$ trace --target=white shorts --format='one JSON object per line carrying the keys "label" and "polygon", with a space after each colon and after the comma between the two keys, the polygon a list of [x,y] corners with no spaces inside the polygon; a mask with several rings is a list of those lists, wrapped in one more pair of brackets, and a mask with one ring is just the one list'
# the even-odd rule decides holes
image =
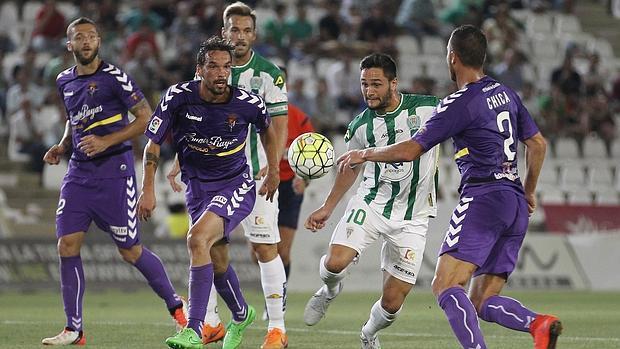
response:
{"label": "white shorts", "polygon": [[[277,220],[279,211],[278,206],[278,192],[276,192],[273,198],[273,202],[266,200],[264,196],[257,195],[254,207],[252,211],[241,223],[245,235],[251,243],[272,244],[280,243],[280,237]],[[264,180],[256,180],[256,184],[257,194]]]}
{"label": "white shorts", "polygon": [[348,203],[345,216],[339,222],[332,236],[330,243],[349,247],[357,251],[360,256],[367,247],[381,236],[383,240],[381,255],[381,269],[400,280],[414,285],[422,263],[426,240],[426,234],[428,229],[429,217],[417,217],[409,221],[396,221],[388,219],[376,212],[365,203],[363,199],[356,195]]}

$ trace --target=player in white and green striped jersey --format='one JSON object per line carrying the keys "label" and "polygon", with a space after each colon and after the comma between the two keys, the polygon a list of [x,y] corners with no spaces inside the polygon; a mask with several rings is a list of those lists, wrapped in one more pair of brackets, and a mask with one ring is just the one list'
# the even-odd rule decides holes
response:
{"label": "player in white and green striped jersey", "polygon": [[[429,220],[436,215],[436,195],[438,150],[436,146],[416,161],[393,164],[379,163],[368,163],[363,171],[363,180],[332,235],[328,252],[320,261],[319,272],[324,284],[309,301],[304,311],[304,321],[309,325],[314,325],[324,316],[330,302],[340,293],[347,266],[379,237],[383,239],[381,268],[384,272],[383,295],[372,307],[368,321],[363,325],[360,335],[362,348],[379,348],[378,331],[392,324],[399,313],[405,298],[415,283],[422,262]],[[439,100],[434,96],[428,96],[399,93],[396,65],[390,56],[383,54],[373,54],[360,61],[361,89],[368,107],[350,123],[345,139],[350,150],[389,145],[411,138],[431,116]],[[362,166],[339,172],[330,192],[323,205],[309,216],[305,227],[314,231],[322,228],[338,203],[353,184],[362,170]]]}

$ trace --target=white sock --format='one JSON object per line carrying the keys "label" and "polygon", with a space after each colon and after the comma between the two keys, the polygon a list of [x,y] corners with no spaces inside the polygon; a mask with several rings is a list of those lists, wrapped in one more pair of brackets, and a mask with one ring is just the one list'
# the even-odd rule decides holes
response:
{"label": "white sock", "polygon": [[268,330],[274,328],[278,328],[285,332],[284,318],[286,299],[286,277],[284,267],[279,255],[275,258],[267,263],[258,262],[260,268],[261,282],[265,299],[269,321]]}
{"label": "white sock", "polygon": [[326,269],[325,264],[326,255],[323,255],[320,260],[320,265],[319,272],[320,276],[324,283],[326,287],[328,298],[333,298],[337,296],[339,292],[340,288],[340,283],[342,279],[346,276],[346,268],[339,273],[334,273]]}
{"label": "white sock", "polygon": [[362,331],[365,337],[370,338],[375,337],[378,331],[385,328],[390,326],[395,320],[401,311],[402,307],[396,313],[392,314],[383,309],[381,305],[381,298],[371,307],[370,316],[365,325],[363,326]]}
{"label": "white sock", "polygon": [[212,327],[216,327],[221,321],[218,310],[217,303],[217,292],[214,286],[212,286],[209,296],[209,300],[207,306],[207,310],[204,323]]}

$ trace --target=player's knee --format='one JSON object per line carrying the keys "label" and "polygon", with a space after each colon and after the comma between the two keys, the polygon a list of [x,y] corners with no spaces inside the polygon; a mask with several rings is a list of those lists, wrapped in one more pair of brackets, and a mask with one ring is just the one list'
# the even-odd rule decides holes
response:
{"label": "player's knee", "polygon": [[440,297],[439,296],[447,287],[445,283],[445,279],[439,275],[435,275],[431,283],[431,285],[432,291],[435,296],[436,297]]}
{"label": "player's knee", "polygon": [[59,255],[63,257],[68,257],[75,256],[79,255],[80,249],[80,244],[78,241],[63,236],[58,239],[57,247]]}
{"label": "player's knee", "polygon": [[324,264],[327,271],[334,273],[339,273],[343,271],[348,266],[349,262],[348,260],[331,255],[330,254],[325,260]]}
{"label": "player's knee", "polygon": [[187,246],[190,252],[194,252],[206,250],[214,243],[209,244],[209,240],[208,235],[194,229],[190,229],[190,230],[187,236]]}
{"label": "player's knee", "polygon": [[128,249],[120,248],[118,249],[120,254],[124,261],[130,264],[135,264],[138,260],[140,257],[142,253],[142,249],[140,245],[135,245]]}
{"label": "player's knee", "polygon": [[258,260],[263,263],[266,263],[271,261],[278,256],[278,250],[276,244],[253,244],[253,248],[256,256]]}

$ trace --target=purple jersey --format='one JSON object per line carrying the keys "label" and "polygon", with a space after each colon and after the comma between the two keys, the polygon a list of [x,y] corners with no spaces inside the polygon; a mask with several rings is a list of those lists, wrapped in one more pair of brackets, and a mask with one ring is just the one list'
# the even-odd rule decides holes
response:
{"label": "purple jersey", "polygon": [[215,182],[238,176],[248,169],[244,149],[249,124],[254,124],[260,133],[266,130],[271,122],[263,99],[256,95],[231,86],[230,100],[222,103],[208,103],[200,97],[200,79],[171,86],[161,100],[153,115],[145,133],[155,143],[162,144],[170,130],[181,167],[183,181],[187,183],[189,179],[198,179],[202,181]]}
{"label": "purple jersey", "polygon": [[102,61],[95,73],[87,75],[78,75],[75,66],[64,71],[59,74],[56,81],[57,87],[67,112],[67,117],[71,124],[73,151],[69,164],[68,175],[77,177],[100,178],[112,178],[125,177],[134,175],[134,163],[130,140],[125,142],[112,146],[102,153],[90,157],[76,147],[84,135],[91,135],[103,136],[121,130],[130,123],[127,111],[144,98],[143,94],[131,78],[117,67]]}
{"label": "purple jersey", "polygon": [[437,107],[424,127],[412,137],[426,150],[447,139],[452,137],[455,151],[455,159],[461,175],[461,182],[459,190],[463,195],[480,194],[497,190],[511,189],[519,193],[523,192],[517,169],[517,140],[523,141],[538,133],[538,128],[515,92],[490,77],[484,77],[443,99]]}

